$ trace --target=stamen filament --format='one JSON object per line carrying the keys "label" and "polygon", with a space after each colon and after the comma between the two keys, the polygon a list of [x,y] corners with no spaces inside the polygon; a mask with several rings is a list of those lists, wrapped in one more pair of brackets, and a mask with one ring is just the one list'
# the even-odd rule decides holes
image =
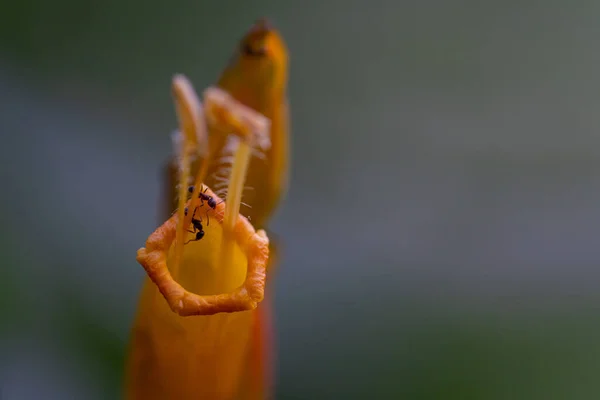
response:
{"label": "stamen filament", "polygon": [[221,275],[226,279],[226,275],[232,262],[234,241],[233,233],[239,212],[244,185],[251,157],[251,147],[247,142],[240,140],[238,147],[235,153],[228,189],[228,195],[223,224],[223,233],[221,245],[220,261],[217,265],[225,269]]}
{"label": "stamen filament", "polygon": [[[182,136],[182,143],[179,163],[180,171],[178,197],[178,207],[177,211],[178,221],[184,222],[177,225],[176,234],[174,261],[170,271],[177,280],[179,265],[183,251],[183,244],[186,236],[185,227],[190,225],[191,219],[191,215],[185,216],[184,212],[187,199],[187,182],[189,181],[192,156],[199,154],[201,149],[206,149],[208,140],[205,123],[200,102],[196,94],[190,81],[184,75],[177,75],[173,78],[172,85],[172,89],[175,100],[176,110],[180,124],[180,128]],[[187,224],[184,223],[187,218]]]}

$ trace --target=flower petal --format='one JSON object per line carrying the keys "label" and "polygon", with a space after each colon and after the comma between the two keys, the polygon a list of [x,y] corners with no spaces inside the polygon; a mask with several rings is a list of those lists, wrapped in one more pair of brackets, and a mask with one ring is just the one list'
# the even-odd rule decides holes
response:
{"label": "flower petal", "polygon": [[[168,253],[175,239],[178,215],[174,215],[148,237],[146,247],[138,250],[137,260],[144,268],[150,278],[164,296],[172,310],[182,316],[195,315],[210,315],[222,312],[234,312],[254,309],[264,296],[266,269],[269,253],[269,242],[264,230],[255,231],[247,219],[242,216],[238,217],[232,233],[237,244],[244,252],[247,258],[247,275],[242,285],[227,293],[202,295],[190,292],[182,287],[172,276],[167,266]],[[225,209],[225,203],[221,202],[215,209],[216,222],[223,223],[222,215]],[[198,208],[207,213],[212,210],[206,204]],[[216,196],[212,191],[208,191],[209,195]]]}

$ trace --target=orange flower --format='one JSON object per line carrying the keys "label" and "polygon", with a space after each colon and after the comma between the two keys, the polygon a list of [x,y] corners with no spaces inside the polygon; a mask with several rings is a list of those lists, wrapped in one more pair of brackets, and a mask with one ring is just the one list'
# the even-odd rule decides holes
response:
{"label": "orange flower", "polygon": [[[168,203],[169,211],[176,210],[147,240],[145,248],[139,249],[137,259],[147,272],[134,327],[127,367],[126,396],[130,399],[262,399],[268,396],[268,379],[271,366],[268,357],[269,304],[264,302],[267,270],[273,263],[269,258],[271,244],[263,228],[287,186],[288,150],[288,120],[285,88],[287,79],[287,52],[281,36],[264,20],[256,23],[244,37],[232,63],[227,67],[216,87],[205,89],[202,105],[188,80],[181,75],[173,79],[173,91],[181,129],[174,137],[175,155],[169,167],[168,197],[178,199]],[[244,202],[252,208],[240,215],[243,191],[249,187],[253,187],[252,196],[244,195]],[[194,183],[191,196],[187,193],[190,181]],[[225,193],[227,202],[220,200]]]}

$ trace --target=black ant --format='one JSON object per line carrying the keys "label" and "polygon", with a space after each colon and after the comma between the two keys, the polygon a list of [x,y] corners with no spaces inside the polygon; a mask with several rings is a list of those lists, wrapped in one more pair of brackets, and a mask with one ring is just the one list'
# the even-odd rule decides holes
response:
{"label": "black ant", "polygon": [[[215,209],[217,205],[217,203],[213,197],[209,195],[205,194],[208,188],[206,187],[204,190],[199,192],[199,197],[202,201],[200,206],[203,206],[205,200],[208,204],[210,208]],[[193,185],[188,188],[188,192],[191,194],[194,190],[194,186]]]}
{"label": "black ant", "polygon": [[[201,217],[200,219],[196,219],[194,218],[197,208],[196,208],[193,213],[191,221],[193,228],[193,230],[187,230],[188,232],[193,233],[196,235],[194,239],[191,239],[183,244],[187,244],[192,241],[197,241],[201,240],[204,236],[205,232],[204,233]],[[188,210],[187,206],[184,211],[184,213],[187,217]]]}
{"label": "black ant", "polygon": [[[203,206],[205,201],[206,201],[209,207],[214,210],[216,209],[217,203],[215,199],[211,196],[205,193],[209,187],[205,187],[204,191],[200,191],[198,197],[199,197],[201,201],[200,206]],[[188,192],[191,194],[194,190],[194,186],[193,185],[188,188]],[[208,227],[210,221],[207,212],[206,217],[207,215],[207,225]]]}

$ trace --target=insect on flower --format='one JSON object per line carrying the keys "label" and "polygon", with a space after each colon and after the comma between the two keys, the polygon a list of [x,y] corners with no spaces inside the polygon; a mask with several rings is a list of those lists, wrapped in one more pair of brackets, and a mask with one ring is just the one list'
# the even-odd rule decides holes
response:
{"label": "insect on flower", "polygon": [[[206,191],[209,189],[205,186],[204,191],[200,191],[198,194],[198,198],[200,199],[200,207],[203,207],[205,202],[207,203],[210,208],[214,211],[219,203],[215,200],[213,196],[206,194]],[[193,194],[195,187],[193,185],[188,187],[188,193]],[[206,214],[207,220],[207,227],[210,223],[210,218],[207,210]],[[184,214],[187,216],[187,207]],[[197,207],[195,210],[196,211]],[[193,224],[193,219],[192,222]]]}
{"label": "insect on flower", "polygon": [[[197,241],[201,240],[204,236],[205,234],[202,223],[202,219],[197,219],[195,218],[195,214],[198,208],[195,208],[192,216],[191,223],[193,227],[193,230],[187,230],[187,231],[196,235],[194,239],[191,239],[184,243],[186,244],[193,241]],[[188,211],[188,207],[184,211],[185,215],[187,216]]]}
{"label": "insect on flower", "polygon": [[[198,197],[202,200],[201,205],[203,205],[203,202],[206,201],[210,208],[214,210],[216,207],[217,203],[215,199],[211,196],[206,194],[206,192],[207,188],[205,188],[203,192],[199,192]],[[192,194],[194,190],[194,186],[193,185],[188,188],[188,193]]]}
{"label": "insect on flower", "polygon": [[[215,85],[203,90],[202,103],[189,80],[181,74],[173,77],[172,88],[180,129],[172,136],[174,148],[165,198],[171,199],[164,212],[167,219],[148,238],[144,247],[139,249],[136,258],[147,274],[141,294],[127,363],[126,398],[132,400],[204,398],[213,400],[268,399],[272,384],[270,304],[266,283],[273,267],[272,251],[277,252],[264,229],[287,187],[289,122],[287,96],[287,48],[282,36],[266,20],[259,20],[247,31]],[[251,208],[247,219],[239,213],[245,187],[253,187],[253,197],[243,198]],[[231,157],[231,163],[222,169],[223,156]],[[208,228],[209,214],[215,222]],[[184,246],[191,241],[199,241],[196,245]]]}

